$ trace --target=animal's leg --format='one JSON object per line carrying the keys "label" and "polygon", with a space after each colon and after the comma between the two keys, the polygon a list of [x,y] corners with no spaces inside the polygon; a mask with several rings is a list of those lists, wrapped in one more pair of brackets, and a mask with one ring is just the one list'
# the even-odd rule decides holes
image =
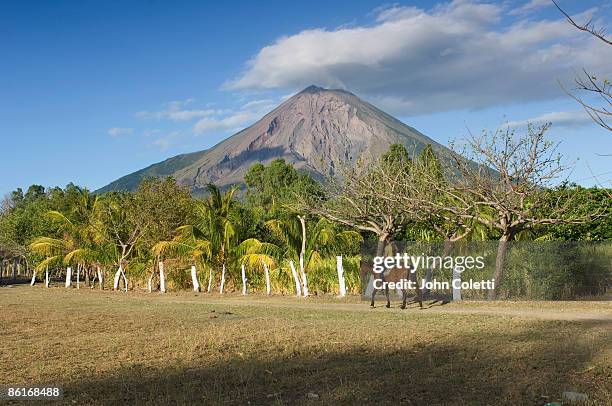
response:
{"label": "animal's leg", "polygon": [[371,307],[375,307],[375,297],[377,290],[374,286],[373,288],[371,298]]}
{"label": "animal's leg", "polygon": [[388,286],[385,286],[385,293],[387,300],[386,308],[390,308],[390,297],[389,290]]}
{"label": "animal's leg", "polygon": [[416,272],[411,275],[414,275],[415,285],[415,290],[416,292],[415,303],[417,300],[421,309],[423,308],[422,297],[420,287],[419,288]]}
{"label": "animal's leg", "polygon": [[407,291],[406,289],[402,289],[403,297],[402,306],[401,304],[401,309],[405,309],[406,307],[407,295]]}

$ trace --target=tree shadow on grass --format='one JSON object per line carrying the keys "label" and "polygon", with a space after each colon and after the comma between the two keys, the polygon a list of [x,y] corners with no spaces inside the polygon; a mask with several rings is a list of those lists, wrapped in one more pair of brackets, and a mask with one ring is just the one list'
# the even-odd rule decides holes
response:
{"label": "tree shadow on grass", "polygon": [[0,280],[0,287],[9,287],[15,285],[21,285],[30,284],[31,282],[31,277],[21,276],[17,276],[14,278],[11,276],[3,276]]}
{"label": "tree shadow on grass", "polygon": [[[343,348],[330,345],[330,351],[307,354],[296,351],[291,355],[275,355],[275,348],[262,347],[256,355],[244,358],[239,354],[221,354],[226,362],[209,363],[205,361],[154,369],[133,363],[118,370],[111,376],[91,376],[64,387],[65,401],[86,404],[361,404],[454,405],[540,405],[560,399],[563,390],[575,390],[587,393],[594,404],[604,404],[609,391],[605,384],[610,378],[610,370],[600,367],[587,369],[591,359],[609,346],[609,335],[591,334],[589,329],[603,326],[596,322],[581,323],[583,334],[567,336],[560,330],[570,322],[529,321],[525,327],[511,333],[479,332],[458,335],[442,342],[417,342],[400,347],[386,346],[384,342],[372,342],[371,346]],[[393,325],[387,334],[393,335]]]}

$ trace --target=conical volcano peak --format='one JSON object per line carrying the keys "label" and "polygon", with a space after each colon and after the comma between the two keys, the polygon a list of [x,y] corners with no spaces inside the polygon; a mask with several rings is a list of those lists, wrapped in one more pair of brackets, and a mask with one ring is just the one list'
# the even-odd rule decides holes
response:
{"label": "conical volcano peak", "polygon": [[339,93],[352,95],[354,96],[352,93],[342,89],[336,89],[326,88],[315,85],[310,85],[298,93],[297,92],[298,95],[305,94],[311,94],[332,93]]}
{"label": "conical volcano peak", "polygon": [[316,93],[327,90],[327,89],[315,85],[311,85],[307,87],[300,92],[298,93]]}
{"label": "conical volcano peak", "polygon": [[223,186],[243,182],[244,175],[253,163],[267,163],[277,158],[282,158],[297,168],[311,173],[317,177],[335,175],[339,168],[363,158],[368,159],[374,158],[387,151],[390,145],[398,143],[418,152],[428,144],[432,144],[435,151],[443,151],[444,147],[350,92],[338,89],[326,89],[313,84],[285,101],[254,124],[226,139],[209,150],[178,156],[119,179],[100,191],[134,189],[145,176],[173,176],[178,182],[191,186],[195,192],[203,189],[210,182]]}

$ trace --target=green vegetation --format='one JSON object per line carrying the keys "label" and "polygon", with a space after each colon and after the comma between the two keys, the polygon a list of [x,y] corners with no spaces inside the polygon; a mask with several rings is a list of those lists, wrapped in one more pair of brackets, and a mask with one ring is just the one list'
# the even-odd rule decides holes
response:
{"label": "green vegetation", "polygon": [[[590,278],[584,269],[549,261],[549,271],[530,268],[524,264],[538,262],[528,254],[523,264],[510,260],[521,255],[506,253],[510,240],[599,241],[612,239],[612,191],[568,185],[552,188],[540,184],[537,176],[549,178],[562,169],[549,158],[549,145],[542,138],[547,126],[536,131],[533,127],[525,138],[510,142],[509,133],[472,139],[473,162],[455,158],[453,166],[439,160],[429,146],[413,157],[402,145],[394,145],[378,160],[343,169],[342,177],[320,183],[278,158],[268,165],[254,164],[245,176],[246,192],[238,199],[236,187],[225,191],[209,184],[205,197],[195,197],[171,178],[146,178],[135,192],[112,192],[97,195],[71,184],[63,189],[32,185],[25,194],[19,189],[4,199],[0,216],[0,252],[3,278],[12,273],[12,261],[36,271],[40,277],[63,275],[70,266],[79,283],[114,289],[190,289],[213,291],[250,291],[280,293],[322,294],[339,292],[335,256],[342,256],[349,292],[358,293],[359,246],[362,239],[376,242],[379,256],[393,240],[445,243],[440,252],[448,254],[458,242],[499,240],[495,266],[496,280],[509,279],[501,285],[504,296],[544,298],[605,294],[606,264],[588,264]],[[526,162],[520,154],[524,149],[534,149],[536,154]],[[500,144],[512,149],[512,153],[499,149]]]}

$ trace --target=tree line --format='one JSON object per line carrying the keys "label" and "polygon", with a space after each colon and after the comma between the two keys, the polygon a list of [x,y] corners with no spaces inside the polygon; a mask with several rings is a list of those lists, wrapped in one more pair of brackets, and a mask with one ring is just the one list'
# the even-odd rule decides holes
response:
{"label": "tree line", "polygon": [[560,181],[568,167],[545,135],[550,125],[529,126],[524,134],[507,128],[470,136],[460,145],[452,145],[453,153],[441,153],[428,146],[419,151],[396,144],[380,157],[364,159],[349,167],[338,168],[334,177],[320,182],[279,158],[266,165],[255,163],[245,175],[243,188],[236,186],[223,190],[211,183],[204,197],[193,197],[188,189],[169,178],[144,180],[135,192],[110,192],[101,195],[69,183],[64,189],[31,185],[25,193],[19,189],[4,198],[0,213],[0,253],[3,278],[15,272],[15,263],[36,272],[43,279],[69,272],[66,281],[116,289],[144,288],[165,290],[168,279],[174,287],[219,292],[250,289],[301,294],[337,292],[344,266],[350,291],[359,292],[359,249],[361,241],[375,241],[379,255],[395,240],[441,242],[442,256],[460,241],[499,241],[493,278],[503,281],[508,244],[514,240],[603,241],[612,238],[612,201],[610,190],[602,187],[586,188]]}
{"label": "tree line", "polygon": [[[330,282],[321,276],[317,283],[317,273],[326,273],[338,254],[347,256],[346,265],[355,267],[353,259],[359,250],[360,234],[322,218],[298,211],[291,203],[294,195],[302,193],[321,193],[322,187],[307,174],[299,173],[290,165],[279,159],[266,166],[255,164],[245,176],[246,191],[233,186],[224,191],[212,184],[208,185],[206,197],[193,197],[188,188],[177,184],[172,177],[145,179],[135,192],[111,192],[99,195],[72,184],[62,188],[49,188],[33,185],[25,192],[17,189],[4,199],[0,221],[0,253],[5,277],[10,275],[14,264],[24,264],[46,281],[50,269],[52,275],[67,272],[67,280],[77,279],[77,284],[127,290],[138,286],[165,291],[169,278],[177,288],[191,285],[195,290],[219,291],[236,290],[247,285],[262,289],[267,281],[267,291],[288,292],[296,285],[302,295],[308,295],[308,273],[314,278],[319,291],[329,290]],[[193,268],[191,281],[185,279],[183,270]]]}

